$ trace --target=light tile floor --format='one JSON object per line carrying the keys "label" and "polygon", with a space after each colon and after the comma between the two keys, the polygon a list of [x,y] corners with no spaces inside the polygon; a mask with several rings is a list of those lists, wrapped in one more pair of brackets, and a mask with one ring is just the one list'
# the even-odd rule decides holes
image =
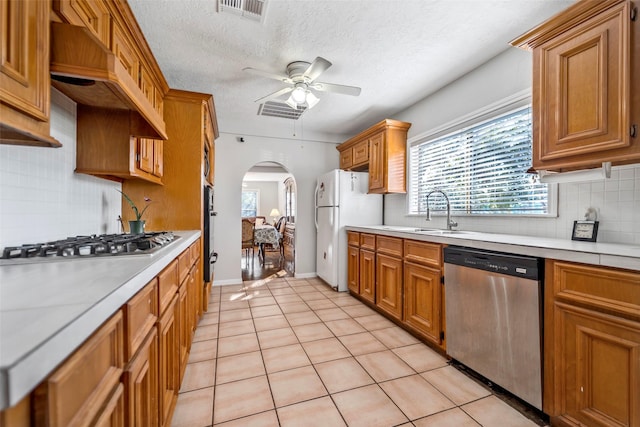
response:
{"label": "light tile floor", "polygon": [[411,335],[346,293],[337,293],[317,279],[274,278],[243,284],[213,288],[209,308],[202,318],[196,331],[172,423],[173,427],[240,426],[367,426],[435,426],[536,427],[535,423],[494,395],[488,388],[449,365],[447,360]]}

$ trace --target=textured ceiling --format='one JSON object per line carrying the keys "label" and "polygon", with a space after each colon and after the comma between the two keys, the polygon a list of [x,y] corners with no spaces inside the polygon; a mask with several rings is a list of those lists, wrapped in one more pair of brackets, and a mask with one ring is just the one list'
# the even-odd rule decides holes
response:
{"label": "textured ceiling", "polygon": [[[384,118],[389,118],[507,49],[509,41],[571,4],[570,0],[269,0],[264,24],[217,12],[217,2],[213,0],[129,0],[130,5],[171,88],[214,94],[220,132],[224,133],[337,141],[355,134]],[[298,60],[310,62],[319,55],[334,63],[318,80],[332,83],[360,86],[362,91],[359,97],[319,92],[320,103],[296,121],[257,115],[259,105],[255,100],[283,87],[279,82],[243,72],[245,66],[282,74],[288,63]]]}

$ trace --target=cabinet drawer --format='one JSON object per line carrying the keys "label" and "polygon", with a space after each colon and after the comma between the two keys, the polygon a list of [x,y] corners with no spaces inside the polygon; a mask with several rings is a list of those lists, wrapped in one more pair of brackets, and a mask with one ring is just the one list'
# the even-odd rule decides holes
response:
{"label": "cabinet drawer", "polygon": [[74,425],[87,425],[99,415],[118,385],[123,371],[124,360],[123,356],[123,319],[122,312],[118,311],[92,336],[56,371],[35,390],[36,425],[45,425],[53,427],[64,427]]}
{"label": "cabinet drawer", "polygon": [[158,279],[156,277],[150,282],[123,306],[125,339],[125,360],[130,360],[138,350],[148,333],[153,327],[158,317]]}
{"label": "cabinet drawer", "polygon": [[369,162],[369,144],[368,140],[360,142],[353,147],[353,156],[352,154],[353,161],[353,165],[356,166],[365,163]]}
{"label": "cabinet drawer", "polygon": [[200,242],[199,240],[197,241],[191,245],[190,249],[191,259],[191,264],[194,264],[200,257]]}
{"label": "cabinet drawer", "polygon": [[360,236],[360,247],[364,249],[366,249],[375,250],[376,246],[376,236],[374,235],[367,234],[361,233]]}
{"label": "cabinet drawer", "polygon": [[140,89],[151,105],[155,108],[155,100],[156,90],[152,80],[151,79],[151,75],[145,67],[141,65],[140,68],[140,73],[139,80],[138,84]]}
{"label": "cabinet drawer", "polygon": [[187,249],[181,253],[178,258],[178,272],[179,270],[178,278],[178,282],[181,284],[186,277],[188,273],[191,266],[191,254],[190,249]]}
{"label": "cabinet drawer", "polygon": [[348,241],[348,245],[355,246],[359,246],[360,237],[360,233],[356,232],[348,231],[347,234]]}
{"label": "cabinet drawer", "polygon": [[557,299],[585,305],[615,313],[636,320],[640,320],[640,273],[618,269],[553,261],[553,267],[548,269],[553,275],[554,295]]}
{"label": "cabinet drawer", "polygon": [[158,315],[162,315],[176,293],[178,289],[178,261],[174,260],[158,275],[158,302],[159,304]]}
{"label": "cabinet drawer", "polygon": [[376,252],[382,253],[393,256],[402,257],[403,253],[403,248],[402,239],[398,238],[383,236],[377,236],[376,245]]}
{"label": "cabinet drawer", "polygon": [[437,244],[410,240],[404,240],[404,252],[405,260],[417,263],[429,265],[436,267],[440,267],[442,263],[442,250],[441,245]]}

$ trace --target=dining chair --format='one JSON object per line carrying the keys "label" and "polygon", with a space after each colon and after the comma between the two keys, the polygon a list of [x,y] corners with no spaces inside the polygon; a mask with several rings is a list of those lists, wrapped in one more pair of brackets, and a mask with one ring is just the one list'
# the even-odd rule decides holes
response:
{"label": "dining chair", "polygon": [[242,219],[242,247],[245,251],[246,259],[248,264],[249,249],[251,249],[252,255],[252,262],[254,255],[254,235],[255,225],[250,220],[246,219]]}

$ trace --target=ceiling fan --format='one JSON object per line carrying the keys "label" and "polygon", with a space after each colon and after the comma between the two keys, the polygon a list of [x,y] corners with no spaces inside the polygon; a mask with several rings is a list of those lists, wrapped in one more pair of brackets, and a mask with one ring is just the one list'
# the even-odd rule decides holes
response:
{"label": "ceiling fan", "polygon": [[312,90],[324,92],[330,92],[354,96],[358,96],[361,92],[361,88],[353,86],[349,86],[315,81],[319,76],[333,64],[322,57],[317,57],[312,63],[301,61],[295,61],[288,64],[286,68],[286,74],[277,74],[261,70],[248,67],[242,70],[253,74],[272,79],[278,80],[287,85],[287,87],[258,99],[254,102],[264,102],[281,96],[288,93],[291,93],[288,99],[285,101],[291,108],[296,109],[300,107],[312,108],[317,104],[319,100]]}

